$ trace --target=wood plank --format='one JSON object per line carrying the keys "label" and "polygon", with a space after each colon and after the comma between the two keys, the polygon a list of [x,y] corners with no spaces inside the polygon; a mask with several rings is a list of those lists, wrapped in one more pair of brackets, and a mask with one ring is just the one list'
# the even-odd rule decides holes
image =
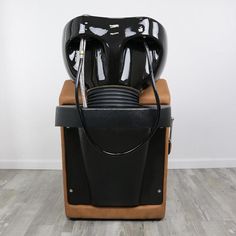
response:
{"label": "wood plank", "polygon": [[224,235],[229,236],[236,235],[236,169],[197,169],[195,170],[170,170],[168,175],[167,204],[167,211],[165,219],[161,221],[91,221],[87,220],[73,221],[67,219],[64,212],[64,208],[61,171],[31,170],[0,170],[0,236],[30,236],[34,235],[65,236],[85,235],[108,236],[126,236],[130,235],[141,236],[177,235],[186,236]]}

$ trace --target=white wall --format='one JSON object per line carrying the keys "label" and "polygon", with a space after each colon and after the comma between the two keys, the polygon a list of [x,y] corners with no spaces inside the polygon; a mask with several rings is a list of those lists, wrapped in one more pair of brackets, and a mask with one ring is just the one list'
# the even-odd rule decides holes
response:
{"label": "white wall", "polygon": [[150,1],[125,0],[113,1],[105,0],[95,1],[89,0],[83,1],[33,0],[1,0],[0,5],[0,121],[0,168],[60,168],[60,145],[59,128],[54,128],[54,116],[60,90],[64,80],[69,79],[63,63],[61,48],[62,31],[65,24],[74,17],[83,14],[114,17],[133,16],[150,16],[160,21],[167,28],[169,48],[167,63],[162,77],[167,77],[172,94],[173,115],[175,119],[173,151],[170,160],[170,168],[185,167],[201,167],[236,166],[236,157],[235,153],[236,141],[236,0],[210,0],[206,1],[198,0],[160,1],[156,0]]}

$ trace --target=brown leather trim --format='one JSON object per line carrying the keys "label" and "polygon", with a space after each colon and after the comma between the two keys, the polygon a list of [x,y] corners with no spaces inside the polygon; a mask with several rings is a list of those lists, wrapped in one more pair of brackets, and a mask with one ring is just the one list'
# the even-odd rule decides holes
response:
{"label": "brown leather trim", "polygon": [[88,205],[76,205],[78,206],[67,205],[66,208],[66,212],[67,216],[71,218],[90,219],[162,219],[164,216],[165,208],[164,210],[164,205],[150,205],[140,206],[129,208],[104,208],[100,208]]}
{"label": "brown leather trim", "polygon": [[65,203],[64,205],[66,214],[67,216],[67,206],[68,202],[67,189],[67,182],[66,171],[65,150],[64,132],[64,128],[62,127],[60,128],[61,136],[61,141],[62,157],[62,167],[63,179],[63,183],[64,199],[64,203]]}
{"label": "brown leather trim", "polygon": [[[70,105],[75,104],[74,91],[74,82],[71,80],[66,80],[64,83],[59,99],[59,104],[62,105]],[[169,105],[170,103],[170,94],[169,89],[167,83],[165,79],[160,79],[156,81],[156,84],[158,91],[160,99],[160,103],[163,105]],[[149,87],[141,92],[140,99],[140,104],[143,105],[152,105],[156,104],[156,103],[153,91],[151,86],[149,86]],[[81,97],[79,92],[80,100],[82,102]]]}
{"label": "brown leather trim", "polygon": [[165,157],[165,164],[163,188],[163,203],[160,205],[143,205],[135,207],[118,208],[106,207],[96,207],[89,205],[69,205],[67,198],[67,194],[66,187],[67,189],[66,178],[65,158],[64,141],[64,132],[62,127],[61,130],[61,136],[62,152],[63,172],[64,192],[65,210],[67,217],[71,218],[98,219],[161,219],[165,216],[166,202],[167,181],[168,159],[168,148],[169,132],[169,128],[166,129]]}

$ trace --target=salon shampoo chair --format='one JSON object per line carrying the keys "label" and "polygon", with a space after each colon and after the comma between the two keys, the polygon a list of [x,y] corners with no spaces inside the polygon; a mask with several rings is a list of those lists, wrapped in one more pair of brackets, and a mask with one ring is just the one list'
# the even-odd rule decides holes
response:
{"label": "salon shampoo chair", "polygon": [[65,207],[66,215],[71,219],[161,219],[165,216],[168,156],[171,146],[171,128],[172,124],[169,89],[166,80],[160,78],[161,73],[164,66],[167,52],[166,32],[162,25],[153,19],[146,17],[118,18],[107,18],[84,15],[72,19],[66,26],[64,30],[63,46],[64,60],[71,79],[65,81],[59,98],[59,105],[56,109],[56,126],[61,127],[61,136]]}

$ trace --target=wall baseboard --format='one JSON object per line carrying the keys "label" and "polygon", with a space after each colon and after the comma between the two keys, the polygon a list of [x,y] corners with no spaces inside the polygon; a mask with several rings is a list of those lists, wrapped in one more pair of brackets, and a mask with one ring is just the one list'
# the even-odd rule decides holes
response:
{"label": "wall baseboard", "polygon": [[58,170],[62,169],[62,165],[61,161],[51,160],[50,161],[46,160],[0,160],[0,169],[37,169],[54,170]]}
{"label": "wall baseboard", "polygon": [[231,168],[236,167],[236,159],[222,159],[218,158],[192,159],[187,159],[175,158],[169,157],[169,164],[168,162],[169,169],[192,169],[211,168]]}
{"label": "wall baseboard", "polygon": [[[236,167],[236,159],[212,159],[214,158],[208,159],[187,159],[175,158],[169,157],[169,169],[187,169],[208,168],[231,168]],[[44,160],[0,160],[0,169],[35,169],[60,170],[62,167],[61,161],[52,160],[48,161]]]}

